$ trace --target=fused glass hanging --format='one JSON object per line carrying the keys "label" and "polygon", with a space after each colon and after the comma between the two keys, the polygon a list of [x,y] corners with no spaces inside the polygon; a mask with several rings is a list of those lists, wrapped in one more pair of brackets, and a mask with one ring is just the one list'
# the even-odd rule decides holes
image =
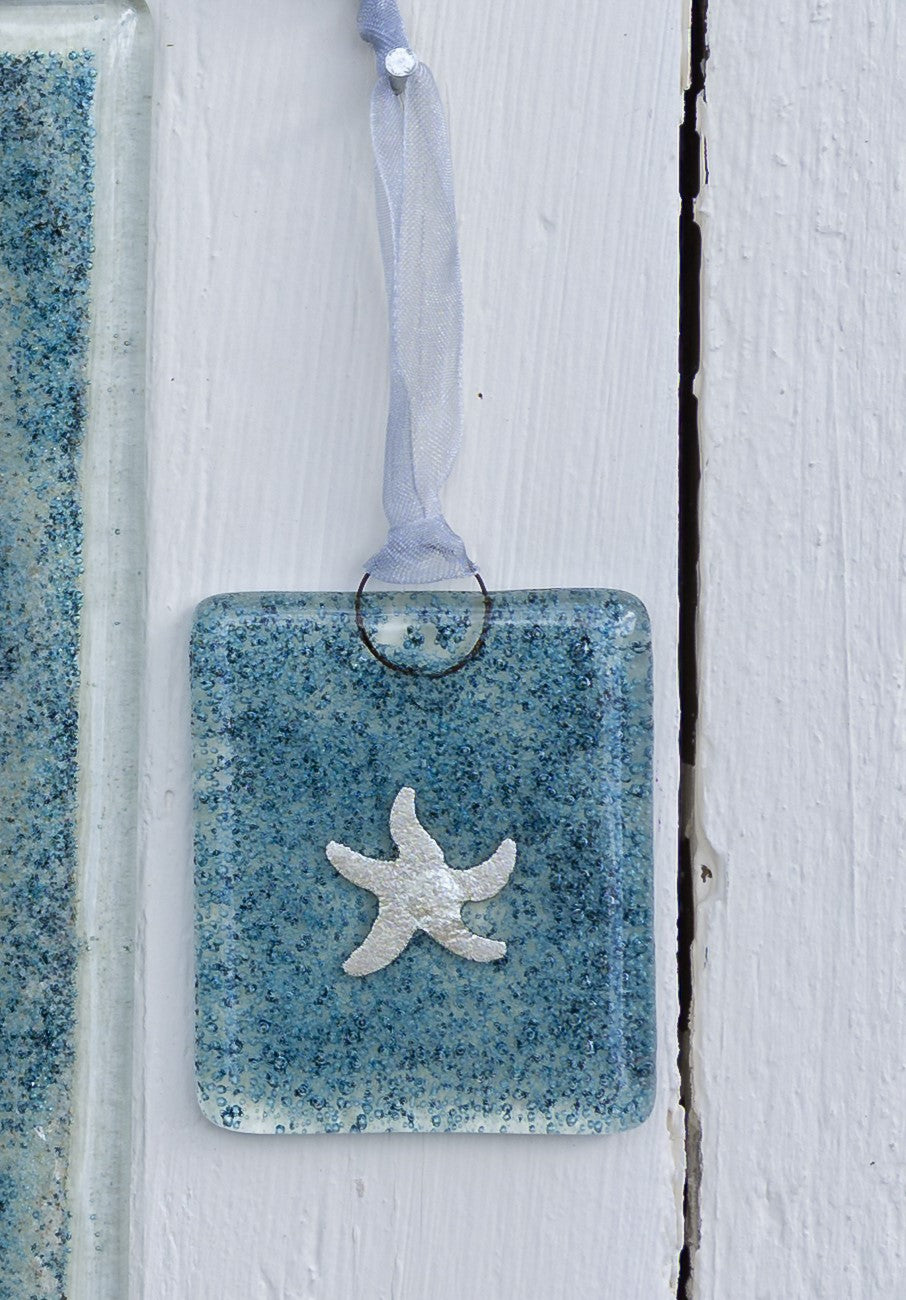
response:
{"label": "fused glass hanging", "polygon": [[[220,1126],[249,1132],[450,1131],[601,1133],[638,1124],[650,1111],[654,1085],[654,1012],[651,895],[651,658],[648,619],[638,599],[606,589],[487,592],[479,577],[476,591],[357,591],[212,596],[197,611],[191,650],[196,811],[197,1082],[203,1113]],[[437,93],[428,70],[409,53],[394,0],[364,0],[359,27],[376,48],[380,74],[371,109],[393,348],[384,498],[391,527],[387,543],[366,568],[387,582],[407,585],[476,573],[441,511],[439,495],[459,442],[461,305],[448,148]]]}
{"label": "fused glass hanging", "polygon": [[0,16],[0,1300],[73,1296],[124,1296],[128,1292],[131,1054],[138,707],[142,610],[143,387],[151,24],[142,0],[4,0]]}

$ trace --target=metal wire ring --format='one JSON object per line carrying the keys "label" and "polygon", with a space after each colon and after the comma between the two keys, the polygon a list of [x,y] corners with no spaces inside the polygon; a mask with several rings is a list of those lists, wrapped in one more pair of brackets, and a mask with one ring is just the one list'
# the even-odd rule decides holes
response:
{"label": "metal wire ring", "polygon": [[376,647],[366,630],[362,610],[362,596],[370,574],[366,571],[355,594],[355,616],[357,629],[360,637],[370,654],[383,665],[397,672],[410,676],[420,676],[436,679],[450,675],[460,670],[478,654],[485,642],[490,623],[492,611],[492,603],[490,595],[479,572],[475,576],[483,598],[484,608],[483,622],[476,641],[465,656],[455,664],[438,671],[426,671],[410,666],[396,664]]}

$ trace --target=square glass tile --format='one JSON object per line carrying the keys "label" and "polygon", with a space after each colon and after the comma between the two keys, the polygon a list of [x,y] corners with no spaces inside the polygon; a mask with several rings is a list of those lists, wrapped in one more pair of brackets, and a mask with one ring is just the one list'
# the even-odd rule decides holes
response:
{"label": "square glass tile", "polygon": [[364,625],[375,646],[410,674],[379,663],[358,634],[353,594],[295,593],[216,596],[199,606],[191,644],[196,819],[197,1083],[202,1110],[215,1124],[248,1132],[394,1131],[603,1132],[635,1125],[648,1115],[653,1097],[655,1055],[651,886],[651,661],[648,617],[637,599],[611,590],[496,592],[484,643],[473,659],[448,676],[424,676],[463,657],[481,625],[483,601],[469,592],[368,593],[363,600]]}

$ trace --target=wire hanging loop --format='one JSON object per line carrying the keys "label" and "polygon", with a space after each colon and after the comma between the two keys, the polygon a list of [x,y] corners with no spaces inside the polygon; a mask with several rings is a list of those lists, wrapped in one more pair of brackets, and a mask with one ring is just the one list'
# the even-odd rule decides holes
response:
{"label": "wire hanging loop", "polygon": [[453,664],[436,671],[422,669],[409,665],[402,665],[394,662],[376,646],[366,628],[362,605],[362,597],[371,573],[366,572],[356,590],[354,606],[356,626],[359,636],[369,653],[385,667],[408,676],[415,676],[433,679],[443,678],[460,671],[478,655],[484,646],[489,629],[493,610],[492,598],[480,574],[476,572],[474,576],[480,590],[483,602],[483,615],[482,624],[476,640],[466,654]]}

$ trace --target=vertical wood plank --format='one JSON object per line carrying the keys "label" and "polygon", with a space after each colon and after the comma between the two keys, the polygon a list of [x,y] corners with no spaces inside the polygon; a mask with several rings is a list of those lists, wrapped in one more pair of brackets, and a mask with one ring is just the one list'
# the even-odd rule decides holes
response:
{"label": "vertical wood plank", "polygon": [[893,1297],[906,1293],[906,1039],[899,986],[906,947],[906,749],[904,745],[904,371],[903,222],[904,35],[896,8],[860,0],[845,7],[822,1],[775,11],[733,1],[710,8],[706,133],[710,180],[702,206],[705,246],[701,659],[702,678],[698,823],[700,896],[695,1023],[697,1097],[703,1125],[702,1241],[695,1294],[713,1298],[790,1296]]}
{"label": "vertical wood plank", "polygon": [[382,535],[380,488],[386,385],[385,310],[374,211],[367,110],[374,60],[356,35],[354,1],[274,0],[255,8],[235,0],[165,0],[159,7],[151,394],[150,657],[145,744],[143,941],[144,1001],[134,1291],[155,1300],[247,1300],[251,1297],[598,1296],[670,1296],[675,1285],[682,1175],[682,1126],[677,1113],[675,947],[676,130],[680,110],[680,12],[665,0],[648,0],[628,17],[608,6],[529,3],[406,5],[413,47],[432,65],[450,109],[466,302],[465,445],[446,497],[450,522],[466,536],[492,586],[611,585],[637,592],[653,616],[656,667],[659,1088],[654,1116],[637,1131],[602,1139],[443,1136],[258,1138],[217,1131],[203,1120],[193,1100],[191,820],[186,645],[193,604],[216,590],[351,588]]}

